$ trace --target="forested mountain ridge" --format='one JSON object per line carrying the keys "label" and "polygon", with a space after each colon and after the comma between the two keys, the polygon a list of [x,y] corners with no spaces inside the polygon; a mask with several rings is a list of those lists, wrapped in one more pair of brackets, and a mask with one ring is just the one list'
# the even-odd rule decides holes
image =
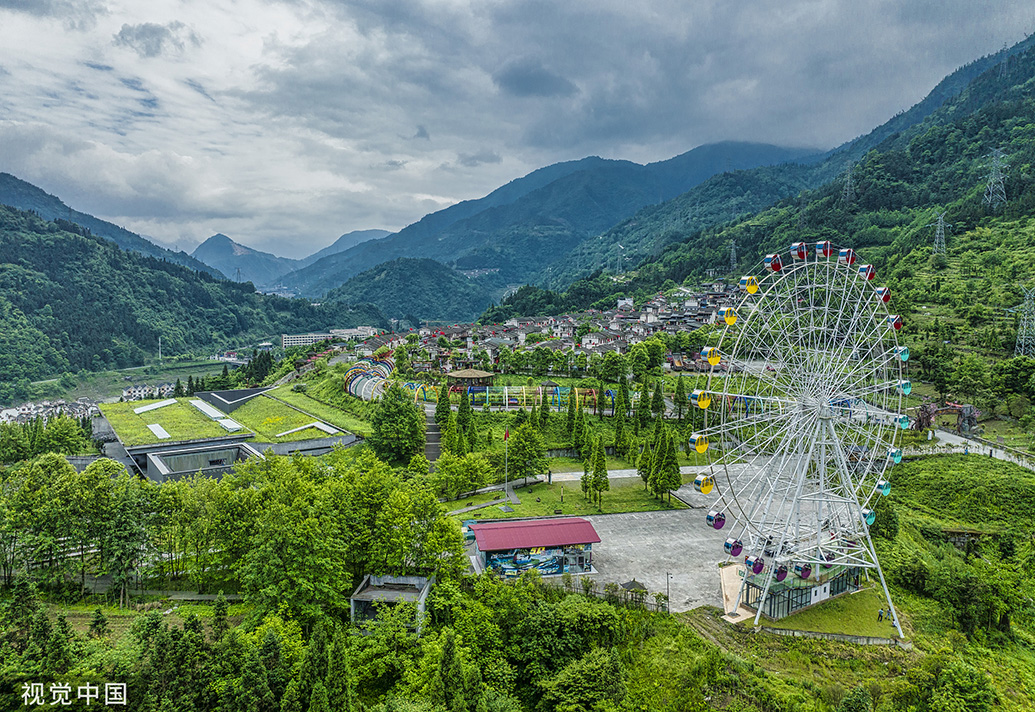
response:
{"label": "forested mountain ridge", "polygon": [[355,305],[348,309],[314,306],[308,302],[256,294],[252,284],[226,281],[158,259],[123,250],[115,244],[66,221],[48,222],[33,214],[0,205],[0,403],[24,397],[28,382],[65,372],[137,365],[156,352],[160,336],[165,354],[214,349],[267,339],[283,332],[299,332],[362,324],[388,326],[383,316],[371,305]]}
{"label": "forested mountain ridge", "polygon": [[[1035,49],[1030,49],[979,75],[952,99],[905,132],[893,134],[868,153],[852,169],[854,199],[845,200],[843,176],[787,198],[772,207],[711,229],[695,230],[675,219],[708,183],[652,212],[641,211],[616,238],[627,239],[634,227],[646,235],[662,233],[668,245],[627,273],[621,285],[601,271],[572,284],[564,294],[527,286],[481,318],[491,322],[512,316],[612,305],[618,295],[644,297],[688,279],[701,279],[709,269],[728,274],[731,241],[737,241],[738,262],[734,278],[755,268],[766,252],[785,251],[791,242],[825,240],[859,249],[865,259],[882,268],[879,277],[894,288],[896,301],[908,306],[937,300],[941,290],[958,287],[955,280],[937,280],[936,271],[987,265],[983,295],[992,294],[997,307],[1008,308],[1017,305],[1017,281],[1035,275],[1026,251],[1006,235],[1011,229],[1027,235],[1027,223],[1035,213]],[[1005,185],[1008,201],[1004,211],[994,212],[983,203],[991,149],[1003,149],[1009,167]],[[951,227],[947,260],[924,275],[930,282],[910,281],[927,269],[934,229],[931,224],[942,210]],[[760,174],[757,170],[712,179],[742,182]],[[998,241],[988,241],[988,234],[1003,235]],[[970,265],[956,262],[958,256]]]}
{"label": "forested mountain ridge", "polygon": [[375,264],[401,257],[428,257],[464,269],[499,268],[505,280],[539,280],[570,258],[570,251],[582,241],[597,234],[646,205],[667,200],[723,170],[785,161],[810,155],[811,150],[734,142],[706,145],[668,160],[645,165],[596,157],[546,167],[501,188],[478,201],[468,201],[435,213],[385,239],[367,242],[283,277],[282,284],[310,297],[321,294]]}
{"label": "forested mountain ridge", "polygon": [[349,304],[364,301],[377,306],[387,317],[405,319],[415,326],[423,320],[473,321],[492,301],[490,288],[478,279],[472,279],[436,261],[425,258],[400,258],[379,265],[352,278],[343,285],[328,292],[324,303]]}
{"label": "forested mountain ridge", "polygon": [[27,182],[7,173],[0,172],[0,205],[7,205],[20,210],[33,211],[45,220],[62,219],[82,226],[93,234],[112,241],[124,249],[172,262],[196,270],[207,272],[217,277],[224,277],[218,270],[201,262],[181,251],[177,252],[163,248],[130,231],[91,215],[74,210],[66,205],[58,198]]}
{"label": "forested mountain ridge", "polygon": [[1035,45],[1035,35],[1007,49],[971,62],[943,79],[926,97],[907,111],[898,114],[866,134],[834,149],[818,160],[805,164],[787,163],[719,174],[666,203],[646,207],[603,233],[599,239],[586,241],[579,246],[564,270],[539,283],[555,289],[565,289],[577,279],[601,269],[612,269],[621,260],[627,268],[655,257],[667,245],[685,240],[696,233],[763,210],[806,189],[815,189],[835,179],[847,166],[887,140],[907,140],[928,126],[953,120],[980,107],[987,98],[975,102],[968,88],[992,67],[995,78],[1006,84],[1024,62],[1018,58]]}
{"label": "forested mountain ridge", "polygon": [[390,231],[379,229],[369,229],[365,230],[356,230],[343,234],[332,244],[298,261],[303,265],[309,265],[327,256],[341,252],[369,240],[380,239],[392,234]]}

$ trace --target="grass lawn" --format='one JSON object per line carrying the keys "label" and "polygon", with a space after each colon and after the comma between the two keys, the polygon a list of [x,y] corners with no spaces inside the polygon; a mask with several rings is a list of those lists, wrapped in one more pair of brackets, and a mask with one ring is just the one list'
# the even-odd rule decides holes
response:
{"label": "grass lawn", "polygon": [[269,395],[302,409],[335,426],[351,432],[366,436],[370,434],[370,424],[349,413],[340,410],[308,396],[304,393],[292,391],[290,385],[283,385],[269,391]]}
{"label": "grass lawn", "polygon": [[[488,507],[457,517],[461,519],[488,519],[555,515],[555,509],[566,515],[588,515],[602,513],[633,512],[685,508],[683,504],[674,499],[672,504],[651,497],[644,489],[640,478],[622,478],[610,481],[611,490],[603,493],[603,509],[583,497],[579,482],[573,481],[537,485],[515,491],[522,504],[509,504],[504,500],[499,504],[508,504],[515,512],[503,512],[497,507]],[[490,493],[446,504],[449,509],[458,509],[467,506],[493,501],[500,493]],[[563,490],[563,504],[561,500]]]}
{"label": "grass lawn", "polygon": [[318,419],[316,416],[300,412],[272,398],[260,396],[251,400],[232,412],[231,417],[257,433],[259,439],[264,442],[289,442],[326,437],[330,436],[317,428],[310,428],[281,437],[276,437],[279,433],[310,424]]}
{"label": "grass lawn", "polygon": [[[878,585],[874,584],[855,593],[844,595],[799,612],[777,621],[771,621],[763,618],[760,622],[767,627],[877,637],[896,637],[898,633],[887,619],[881,622],[877,621],[878,611],[883,608],[887,614],[888,608],[882,590]],[[908,636],[910,632],[907,618],[899,611],[904,633]],[[741,622],[740,626],[753,623],[753,616],[748,623]]]}
{"label": "grass lawn", "polygon": [[[133,413],[134,409],[157,401],[139,401],[105,404],[100,405],[101,410],[125,445],[129,446],[200,439],[224,436],[230,434],[224,428],[189,404],[188,398],[179,398],[175,404],[140,414]],[[147,428],[147,424],[159,424],[172,436],[167,439],[160,439]]]}

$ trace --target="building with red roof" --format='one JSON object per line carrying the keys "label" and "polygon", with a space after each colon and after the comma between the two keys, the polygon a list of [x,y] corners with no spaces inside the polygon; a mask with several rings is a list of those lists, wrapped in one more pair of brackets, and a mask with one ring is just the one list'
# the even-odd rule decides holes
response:
{"label": "building with red roof", "polygon": [[558,575],[565,572],[583,573],[592,571],[592,544],[602,541],[590,522],[581,518],[560,518],[516,521],[496,521],[471,524],[470,529],[474,534],[477,554],[484,568],[493,570],[505,576],[518,576],[526,570],[536,569],[543,575]]}

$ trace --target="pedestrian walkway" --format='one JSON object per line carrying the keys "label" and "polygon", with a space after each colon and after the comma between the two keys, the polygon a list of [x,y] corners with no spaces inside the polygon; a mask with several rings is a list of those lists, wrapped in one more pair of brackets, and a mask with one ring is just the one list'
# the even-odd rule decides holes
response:
{"label": "pedestrian walkway", "polygon": [[437,460],[441,453],[441,430],[439,425],[435,423],[433,413],[425,413],[426,425],[426,441],[424,454],[429,462],[433,462]]}
{"label": "pedestrian walkway", "polygon": [[[638,476],[637,469],[612,469],[608,471],[608,479],[614,479],[629,478]],[[552,481],[579,481],[584,473],[576,471],[574,472],[568,472],[552,473]],[[706,465],[704,466],[684,466],[680,467],[681,474],[698,474],[704,472],[709,472],[712,468]]]}

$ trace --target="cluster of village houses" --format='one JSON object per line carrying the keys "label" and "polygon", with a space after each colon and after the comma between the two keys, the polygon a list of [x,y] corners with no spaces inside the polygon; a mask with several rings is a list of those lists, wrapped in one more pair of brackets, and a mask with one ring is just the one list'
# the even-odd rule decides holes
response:
{"label": "cluster of village houses", "polygon": [[[705,292],[684,294],[677,298],[658,296],[639,308],[635,307],[632,299],[619,299],[614,309],[603,311],[592,310],[555,316],[513,318],[502,324],[457,324],[450,326],[426,326],[417,330],[420,348],[430,356],[424,361],[411,355],[414,371],[431,370],[437,366],[464,368],[477,365],[475,355],[478,350],[484,350],[490,362],[497,364],[501,351],[533,350],[539,346],[554,351],[573,351],[574,355],[601,356],[608,352],[626,353],[630,347],[659,333],[676,334],[690,331],[715,322],[718,310],[739,300],[740,295],[718,283]],[[360,356],[370,356],[383,346],[393,348],[405,342],[409,332],[381,334],[362,341],[356,348]],[[579,326],[588,326],[590,331],[577,338]],[[439,337],[444,337],[449,345],[440,345]]]}
{"label": "cluster of village houses", "polygon": [[26,403],[15,407],[0,409],[0,422],[17,423],[23,424],[38,418],[46,419],[62,414],[78,419],[85,417],[92,417],[99,412],[96,401],[83,397],[74,401],[56,400],[45,400],[38,403]]}

